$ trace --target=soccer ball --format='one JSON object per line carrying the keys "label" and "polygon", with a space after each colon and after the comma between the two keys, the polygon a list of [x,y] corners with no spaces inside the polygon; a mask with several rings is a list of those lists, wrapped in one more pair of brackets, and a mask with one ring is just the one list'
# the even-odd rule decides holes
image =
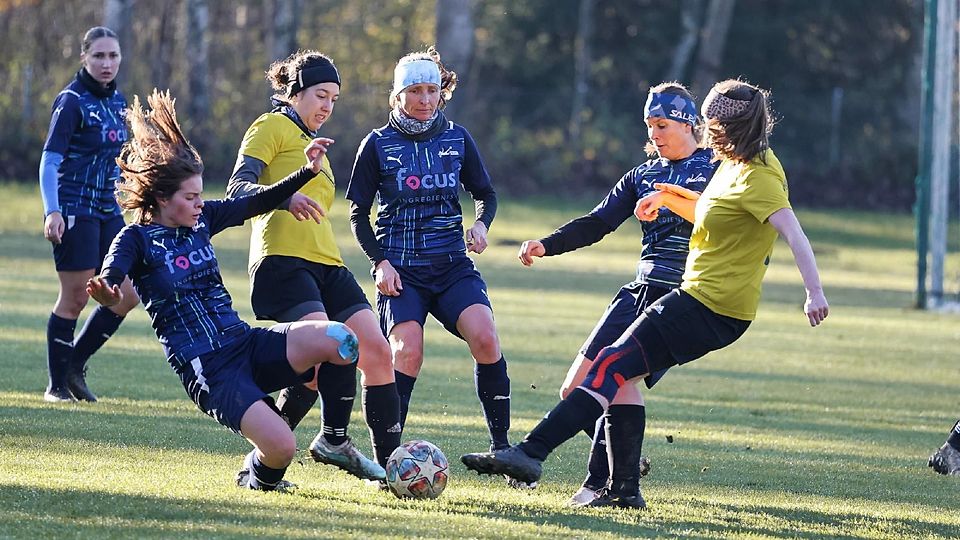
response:
{"label": "soccer ball", "polygon": [[427,441],[415,440],[402,445],[392,452],[387,461],[386,470],[386,483],[392,493],[398,497],[421,498],[436,498],[442,493],[446,486],[449,475],[447,459],[438,447]]}

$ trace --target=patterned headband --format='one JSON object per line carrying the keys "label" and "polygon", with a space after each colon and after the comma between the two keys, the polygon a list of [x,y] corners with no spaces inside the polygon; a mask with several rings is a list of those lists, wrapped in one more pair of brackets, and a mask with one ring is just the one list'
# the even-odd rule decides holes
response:
{"label": "patterned headband", "polygon": [[675,94],[649,92],[644,109],[644,118],[653,118],[657,117],[669,119],[693,125],[697,124],[699,120],[695,103],[691,100],[683,96]]}
{"label": "patterned headband", "polygon": [[701,111],[704,118],[712,119],[725,120],[739,115],[746,111],[751,102],[747,101],[730,98],[718,92],[714,89],[711,89],[701,106]]}

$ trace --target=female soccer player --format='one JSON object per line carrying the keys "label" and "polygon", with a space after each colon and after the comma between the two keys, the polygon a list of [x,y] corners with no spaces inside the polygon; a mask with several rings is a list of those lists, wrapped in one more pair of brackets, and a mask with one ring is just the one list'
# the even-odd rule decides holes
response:
{"label": "female soccer player", "polygon": [[[333,320],[343,322],[357,334],[361,345],[358,365],[321,364],[316,377],[306,386],[299,384],[283,390],[278,400],[279,411],[293,429],[321,395],[323,430],[309,447],[314,459],[338,466],[357,476],[370,479],[380,477],[387,458],[400,442],[399,404],[389,348],[366,297],[340,255],[330,221],[325,216],[334,201],[335,183],[328,159],[324,155],[320,173],[277,209],[253,218],[249,262],[252,308],[258,319],[285,322],[304,320]],[[230,197],[258,192],[299,169],[303,150],[332,114],[340,92],[340,76],[330,58],[316,51],[300,51],[272,64],[266,75],[275,91],[274,110],[258,117],[246,132],[227,191]],[[378,464],[361,454],[346,433],[356,393],[356,367],[362,371],[363,406]]]}
{"label": "female soccer player", "polygon": [[81,67],[74,80],[57,95],[52,108],[53,112],[41,159],[39,174],[44,211],[44,237],[52,243],[60,291],[47,325],[47,358],[49,382],[43,398],[49,402],[97,401],[85,382],[85,367],[88,360],[118,328],[126,314],[139,302],[128,279],[121,284],[125,300],[109,308],[99,306],[88,318],[79,335],[74,339],[76,323],[88,300],[84,285],[99,269],[112,240],[125,224],[114,197],[114,188],[118,175],[115,159],[128,136],[122,113],[127,105],[125,97],[119,92],[115,81],[121,61],[120,45],[114,32],[104,27],[93,27],[86,32],[81,43]]}
{"label": "female soccer player", "polygon": [[[476,145],[466,129],[446,119],[441,110],[456,87],[456,74],[445,69],[436,50],[431,47],[427,52],[404,55],[395,68],[388,123],[367,135],[360,145],[347,191],[353,233],[373,266],[381,328],[391,346],[401,404],[401,425],[404,425],[412,391],[423,362],[423,327],[429,312],[450,332],[466,341],[475,362],[475,382],[489,430],[492,448],[509,447],[507,434],[510,423],[510,385],[485,284],[466,251],[481,254],[487,246],[487,233],[496,211],[496,195]],[[476,220],[467,230],[465,244],[459,195],[461,183],[476,202]],[[368,219],[374,199],[379,201],[375,232]]]}
{"label": "female soccer player", "polygon": [[321,363],[348,364],[356,362],[359,350],[355,334],[342,323],[329,321],[303,321],[276,325],[270,328],[252,328],[239,319],[222,279],[210,237],[229,227],[241,225],[245,219],[272,210],[320,172],[326,147],[334,140],[315,138],[303,149],[308,163],[283,180],[251,196],[222,201],[202,199],[202,161],[183,134],[176,120],[174,105],[168,94],[156,92],[147,99],[152,111],[145,113],[136,99],[129,113],[132,137],[117,159],[124,179],[118,185],[122,208],[135,211],[135,222],[125,227],[112,243],[100,276],[88,280],[87,292],[103,305],[118,304],[125,296],[118,285],[130,276],[147,309],[171,367],[179,376],[186,391],[199,408],[225,426],[245,436],[255,447],[244,460],[248,473],[241,485],[252,489],[275,490],[296,451],[296,439],[271,402],[268,393],[312,378],[314,366]]}
{"label": "female soccer player", "polygon": [[[702,125],[695,102],[687,89],[679,83],[671,82],[655,86],[649,91],[644,109],[649,139],[646,151],[652,158],[626,173],[603,200],[588,214],[570,221],[542,240],[527,240],[520,246],[519,257],[523,265],[530,266],[536,257],[559,255],[596,243],[631,217],[639,200],[657,191],[652,185],[659,183],[678,185],[699,193],[703,191],[716,168],[711,150],[700,146]],[[622,287],[580,350],[569,370],[561,390],[561,397],[565,398],[582,383],[600,350],[613,343],[650,304],[679,285],[687,254],[692,224],[666,209],[654,220],[643,223],[642,249],[636,279]],[[623,448],[609,450],[620,458],[623,469],[634,473],[617,481],[637,484],[641,475],[641,451],[645,428],[645,410],[643,396],[635,384],[620,387],[602,419],[588,433],[593,440],[588,466],[588,474],[581,487],[570,500],[570,505],[579,506],[592,502],[609,482],[608,448],[605,430],[620,430],[621,435],[609,438],[624,444]],[[659,372],[646,378],[647,387],[652,387],[664,372]]]}
{"label": "female soccer player", "polygon": [[931,455],[928,461],[928,465],[936,472],[943,475],[949,475],[960,476],[960,421],[957,421],[951,431],[946,441],[935,453]]}
{"label": "female soccer player", "polygon": [[[737,341],[754,318],[759,303],[761,284],[778,233],[788,242],[806,288],[805,313],[811,326],[818,326],[829,313],[812,249],[788,202],[786,176],[767,139],[773,125],[766,91],[735,79],[715,84],[701,106],[710,146],[722,161],[702,196],[673,184],[657,184],[658,191],[640,200],[635,213],[643,222],[656,219],[662,207],[694,223],[682,285],[654,302],[613,344],[601,350],[582,384],[566,396],[520,444],[501,451],[463,455],[461,459],[468,468],[484,473],[505,474],[526,482],[539,480],[543,460],[554,449],[584,428],[594,424],[621,387],[674,365],[687,363]],[[612,452],[611,488],[588,505],[645,508],[645,502],[633,483],[620,480],[634,472],[622,470],[620,456]],[[621,441],[609,440],[611,451],[621,447]],[[607,431],[612,438],[619,436],[616,430]]]}

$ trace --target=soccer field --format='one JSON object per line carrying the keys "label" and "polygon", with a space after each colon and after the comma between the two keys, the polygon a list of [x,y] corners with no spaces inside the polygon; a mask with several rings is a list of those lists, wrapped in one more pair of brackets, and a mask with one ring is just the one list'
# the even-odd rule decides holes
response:
{"label": "soccer field", "polygon": [[[915,277],[912,217],[848,212],[798,212],[817,255],[832,313],[822,327],[810,329],[802,312],[803,290],[787,246],[779,241],[767,275],[759,317],[739,343],[671,372],[647,396],[647,432],[644,450],[654,469],[641,483],[648,511],[568,509],[564,504],[583,478],[589,442],[581,434],[548,458],[538,490],[514,491],[502,479],[472,475],[458,462],[461,453],[486,449],[486,431],[473,387],[473,370],[467,348],[431,320],[427,327],[424,368],[415,390],[404,440],[427,439],[442,448],[451,462],[451,481],[440,499],[429,501],[399,500],[333,468],[304,459],[291,465],[286,478],[300,486],[295,494],[249,492],[235,488],[232,480],[249,445],[195,409],[167,364],[143,310],[139,307],[89,364],[88,382],[101,401],[93,404],[55,405],[44,403],[46,321],[58,290],[49,244],[42,239],[41,205],[35,185],[0,185],[0,538],[416,538],[613,538],[617,537],[884,538],[960,538],[960,478],[935,475],[926,465],[927,456],[942,443],[958,415],[960,317],[911,310]],[[592,207],[594,201],[533,203],[502,200],[490,235],[492,248],[475,259],[488,284],[513,385],[513,439],[520,439],[558,399],[557,390],[573,356],[618,287],[633,277],[640,228],[632,222],[598,245],[524,268],[515,258],[519,241],[540,237]],[[244,320],[253,323],[246,270],[247,227],[221,233],[214,242],[224,279]],[[368,265],[350,236],[345,205],[340,199],[330,215],[348,263],[372,299]],[[320,426],[319,411],[312,411],[297,431],[299,447],[306,448]],[[350,433],[366,453],[370,445],[357,400]],[[958,260],[949,260],[948,275],[957,275]],[[211,196],[222,194],[221,186],[206,186]]]}

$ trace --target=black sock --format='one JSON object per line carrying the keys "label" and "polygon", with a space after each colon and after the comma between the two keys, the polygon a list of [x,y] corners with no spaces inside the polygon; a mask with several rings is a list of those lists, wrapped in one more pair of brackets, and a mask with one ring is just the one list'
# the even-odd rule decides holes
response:
{"label": "black sock", "polygon": [[955,425],[950,434],[946,442],[957,451],[960,451],[960,420]]}
{"label": "black sock", "polygon": [[395,377],[399,402],[399,407],[401,428],[405,427],[407,415],[412,394],[417,378],[405,374],[395,370]]}
{"label": "black sock", "polygon": [[275,489],[277,485],[283,477],[287,468],[277,469],[269,467],[262,463],[256,454],[255,448],[253,451],[253,457],[251,461],[251,469],[248,481],[248,488],[266,491],[271,491]]}
{"label": "black sock", "polygon": [[508,436],[507,436],[510,425],[510,380],[507,374],[507,365],[502,355],[497,362],[492,364],[475,363],[475,383],[478,397],[481,403],[490,434],[492,447],[498,448],[509,446]]}
{"label": "black sock", "polygon": [[596,421],[603,413],[603,406],[590,394],[578,387],[566,398],[556,405],[540,423],[518,445],[527,455],[543,461],[550,452],[588,426],[595,425]]}
{"label": "black sock", "polygon": [[610,405],[604,417],[606,427],[607,443],[610,471],[610,489],[612,494],[619,496],[635,496],[639,494],[639,465],[645,428],[645,407],[641,405]]}
{"label": "black sock", "polygon": [[322,404],[323,436],[327,443],[334,446],[341,444],[347,440],[347,430],[356,394],[356,364],[342,365],[323,363],[318,367],[318,386]]}
{"label": "black sock", "polygon": [[606,436],[605,433],[605,422],[603,416],[595,423],[595,432],[592,440],[592,444],[588,461],[588,474],[582,485],[592,490],[596,491],[606,486],[610,475]]}
{"label": "black sock", "polygon": [[67,372],[72,361],[74,333],[77,321],[63,318],[51,312],[47,327],[47,360],[49,376],[49,389],[65,389]]}
{"label": "black sock", "polygon": [[87,319],[74,343],[74,352],[71,367],[76,372],[82,371],[89,358],[114,334],[125,318],[116,314],[108,308],[99,305]]}
{"label": "black sock", "polygon": [[402,432],[400,420],[400,402],[397,392],[397,386],[394,382],[384,385],[362,387],[362,408],[370,434],[373,451],[376,461],[382,466],[386,466],[387,459],[394,450],[400,445]]}
{"label": "black sock", "polygon": [[292,431],[295,429],[317,401],[319,395],[318,391],[309,388],[301,384],[286,388],[281,391],[277,399],[276,404],[281,416],[288,425]]}

